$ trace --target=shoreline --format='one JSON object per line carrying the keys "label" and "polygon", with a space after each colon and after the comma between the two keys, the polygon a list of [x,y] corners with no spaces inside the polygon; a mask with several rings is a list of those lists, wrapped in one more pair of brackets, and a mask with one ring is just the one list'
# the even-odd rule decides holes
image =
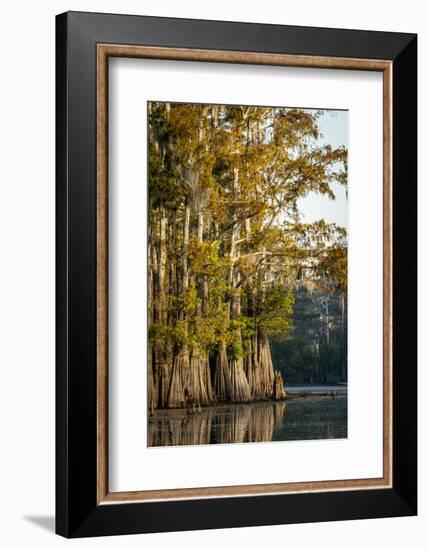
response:
{"label": "shoreline", "polygon": [[347,386],[336,390],[320,391],[307,391],[295,393],[287,393],[286,397],[280,400],[272,399],[256,400],[248,402],[219,402],[204,406],[197,406],[193,409],[184,407],[176,408],[171,408],[155,409],[155,411],[149,413],[149,418],[152,418],[161,414],[166,416],[181,412],[190,415],[194,415],[214,409],[228,409],[245,406],[253,406],[271,404],[283,404],[289,401],[294,401],[315,398],[329,398],[333,399],[347,396]]}

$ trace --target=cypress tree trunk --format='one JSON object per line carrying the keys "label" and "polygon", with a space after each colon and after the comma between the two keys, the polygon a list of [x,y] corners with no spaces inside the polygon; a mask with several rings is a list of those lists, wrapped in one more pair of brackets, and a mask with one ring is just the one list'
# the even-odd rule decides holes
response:
{"label": "cypress tree trunk", "polygon": [[192,397],[192,402],[200,406],[206,406],[211,402],[212,394],[210,396],[206,386],[207,380],[208,359],[206,354],[201,354],[197,345],[193,350],[190,361],[189,376],[187,386]]}
{"label": "cypress tree trunk", "polygon": [[273,396],[274,400],[281,400],[285,399],[286,395],[283,382],[282,375],[280,371],[276,371],[274,379]]}
{"label": "cypress tree trunk", "polygon": [[[162,209],[159,225],[158,258],[158,281],[157,308],[158,322],[163,326],[167,326],[166,303],[166,297],[167,293],[166,282],[166,267],[167,257],[166,246],[168,219],[164,209]],[[160,379],[159,384],[160,386],[159,391],[160,403],[163,408],[166,404],[166,397],[168,393],[168,388],[170,383],[171,371],[171,358],[165,345],[164,342],[158,342],[157,359],[159,361]]]}
{"label": "cypress tree trunk", "polygon": [[[251,391],[244,370],[244,361],[242,355],[242,338],[240,329],[236,328],[234,336],[236,344],[232,357],[229,361],[231,380],[231,400],[234,402],[248,402],[252,400]],[[240,229],[239,222],[235,219],[232,229],[231,246],[230,254],[231,260],[231,266],[229,280],[229,285],[231,297],[230,316],[231,320],[236,320],[241,315],[241,291],[239,287],[239,271],[235,265],[238,255],[238,246],[237,242],[239,239]],[[234,170],[234,193],[239,198],[239,172],[236,167]]]}
{"label": "cypress tree trunk", "polygon": [[[200,405],[207,405],[215,400],[214,392],[212,386],[208,355],[207,350],[197,345],[193,351],[190,363],[190,372],[189,387],[196,403]],[[208,287],[203,274],[197,282],[198,298],[196,315],[198,319],[208,312]],[[205,218],[202,209],[203,205],[199,205],[200,207],[197,218],[197,242],[201,245],[204,239],[204,226]]]}
{"label": "cypress tree trunk", "polygon": [[261,391],[265,397],[270,398],[273,394],[274,372],[271,355],[270,347],[268,339],[265,335],[259,333],[258,344],[258,360],[260,376],[260,383]]}
{"label": "cypress tree trunk", "polygon": [[[170,408],[182,407],[186,405],[186,401],[185,388],[188,399],[189,390],[187,387],[190,367],[189,354],[187,342],[179,343],[179,348],[176,352],[172,366],[172,370],[170,383],[167,400],[167,406]],[[181,260],[181,285],[177,284],[181,295],[185,294],[188,288],[189,279],[188,270],[188,253],[190,222],[190,207],[186,203],[184,212],[183,229],[183,248]],[[179,314],[179,321],[184,323],[184,327],[185,337],[187,337],[187,322],[186,313],[182,310]]]}
{"label": "cypress tree trunk", "polygon": [[266,394],[263,390],[261,383],[259,363],[257,351],[257,338],[256,334],[251,336],[248,342],[248,353],[246,361],[246,373],[253,400],[261,400],[266,398]]}
{"label": "cypress tree trunk", "polygon": [[[149,337],[147,353],[148,371],[148,407],[151,415],[158,406],[157,393],[157,383],[158,379],[156,362],[154,356],[154,351],[151,339]],[[148,255],[148,281],[147,285],[148,293],[148,326],[151,327],[154,319],[153,312],[153,283],[154,285],[153,276],[153,244],[152,242],[153,238],[151,230],[151,224],[149,224]]]}
{"label": "cypress tree trunk", "polygon": [[214,389],[217,400],[223,402],[231,400],[232,392],[231,379],[227,354],[226,349],[226,345],[223,340],[219,345],[217,353],[215,373],[214,376]]}

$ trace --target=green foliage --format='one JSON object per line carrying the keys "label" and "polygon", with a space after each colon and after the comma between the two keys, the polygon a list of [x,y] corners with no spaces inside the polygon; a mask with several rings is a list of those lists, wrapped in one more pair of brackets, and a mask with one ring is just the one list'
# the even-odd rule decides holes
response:
{"label": "green foliage", "polygon": [[342,374],[341,372],[342,368],[341,359],[341,351],[340,342],[334,341],[328,344],[324,342],[320,345],[319,354],[319,362],[320,376],[322,380],[335,382],[341,379]]}
{"label": "green foliage", "polygon": [[328,281],[324,281],[324,287],[319,284],[310,291],[304,288],[295,293],[294,311],[292,316],[293,326],[289,340],[275,338],[272,343],[272,353],[275,363],[289,382],[304,383],[324,383],[346,381],[347,364],[346,359],[347,322],[342,293],[328,286]]}
{"label": "green foliage", "polygon": [[152,146],[149,150],[148,165],[148,169],[149,193],[151,208],[154,209],[161,207],[172,208],[176,208],[183,199],[183,190],[180,184],[178,175],[171,170],[166,169],[162,163],[159,155],[157,155]]}
{"label": "green foliage", "polygon": [[192,272],[197,276],[208,277],[209,279],[222,278],[224,279],[226,274],[226,269],[230,263],[219,257],[218,251],[219,241],[209,242],[199,242],[196,238],[192,238],[189,243],[188,254],[190,264]]}
{"label": "green foliage", "polygon": [[314,367],[315,359],[313,346],[306,338],[298,337],[294,337],[286,341],[282,341],[274,340],[272,347],[272,355],[275,363],[289,382],[295,382],[306,383],[311,382],[311,378]]}
{"label": "green foliage", "polygon": [[160,323],[152,323],[149,328],[149,340],[152,344],[156,342],[165,344],[169,339],[171,335],[170,329],[167,325]]}
{"label": "green foliage", "polygon": [[195,286],[191,286],[184,291],[180,294],[175,296],[171,296],[171,311],[175,314],[181,313],[186,316],[193,313],[198,303],[198,298],[197,291]]}
{"label": "green foliage", "polygon": [[227,353],[230,360],[236,360],[244,356],[244,354],[242,344],[240,340],[236,338],[237,339],[234,339],[228,344],[227,349]]}
{"label": "green foliage", "polygon": [[188,332],[186,322],[183,320],[177,320],[174,326],[170,328],[170,336],[172,341],[177,348],[179,348],[184,345],[188,345],[190,344]]}
{"label": "green foliage", "polygon": [[257,307],[258,312],[257,319],[257,325],[265,335],[287,338],[289,330],[292,326],[292,320],[291,315],[293,311],[294,297],[293,293],[289,288],[278,286],[270,286],[265,291],[260,298]]}

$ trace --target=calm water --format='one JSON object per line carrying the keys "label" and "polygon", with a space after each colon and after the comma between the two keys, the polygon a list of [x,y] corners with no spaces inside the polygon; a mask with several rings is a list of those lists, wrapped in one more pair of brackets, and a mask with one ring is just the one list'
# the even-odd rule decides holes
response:
{"label": "calm water", "polygon": [[309,397],[276,403],[268,402],[210,407],[189,415],[186,410],[156,411],[155,415],[149,419],[148,434],[148,446],[165,446],[278,441],[347,438],[347,391],[339,393],[336,397]]}

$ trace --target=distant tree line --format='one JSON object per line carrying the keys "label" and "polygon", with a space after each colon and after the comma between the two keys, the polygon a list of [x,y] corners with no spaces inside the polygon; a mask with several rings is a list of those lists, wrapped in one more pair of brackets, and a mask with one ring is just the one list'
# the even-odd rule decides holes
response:
{"label": "distant tree line", "polygon": [[279,339],[271,340],[271,347],[274,364],[280,369],[284,379],[291,383],[334,383],[347,381],[347,304],[346,293],[319,281],[317,286],[313,282],[295,291],[294,311],[292,315],[293,323],[293,329],[286,339]]}

